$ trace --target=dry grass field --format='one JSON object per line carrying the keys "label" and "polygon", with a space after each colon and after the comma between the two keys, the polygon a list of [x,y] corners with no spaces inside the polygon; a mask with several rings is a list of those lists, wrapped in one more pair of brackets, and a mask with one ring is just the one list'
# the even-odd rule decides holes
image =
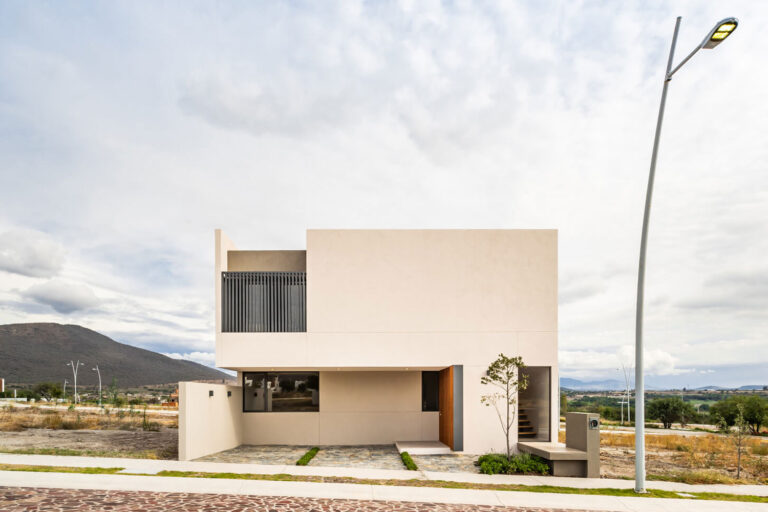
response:
{"label": "dry grass field", "polygon": [[172,416],[157,414],[151,409],[146,409],[146,416],[143,409],[123,410],[113,410],[109,408],[99,411],[72,409],[52,409],[36,407],[23,408],[7,405],[0,408],[0,432],[16,432],[34,428],[58,430],[127,430],[140,429],[148,431],[157,430],[163,427],[172,428],[177,428],[178,424],[177,416]]}
{"label": "dry grass field", "polygon": [[173,459],[177,457],[178,421],[176,416],[163,415],[148,409],[145,416],[143,409],[120,411],[108,409],[101,411],[51,409],[35,407],[25,408],[5,406],[0,409],[0,452],[65,455],[81,455]]}
{"label": "dry grass field", "polygon": [[[646,446],[648,479],[681,481],[687,483],[749,483],[768,484],[768,439],[753,437],[748,438],[742,450],[741,478],[736,481],[737,450],[733,439],[723,435],[709,434],[690,436],[669,434],[667,435],[646,435]],[[608,478],[630,478],[634,476],[634,435],[601,432],[601,476]],[[560,432],[561,441],[564,441],[564,432]]]}

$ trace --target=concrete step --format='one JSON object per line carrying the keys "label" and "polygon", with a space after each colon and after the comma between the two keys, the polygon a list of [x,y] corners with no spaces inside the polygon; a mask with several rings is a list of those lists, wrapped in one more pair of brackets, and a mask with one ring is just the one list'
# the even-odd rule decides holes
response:
{"label": "concrete step", "polygon": [[452,450],[446,445],[439,441],[398,441],[394,444],[399,453],[407,452],[411,455],[434,455],[451,454]]}

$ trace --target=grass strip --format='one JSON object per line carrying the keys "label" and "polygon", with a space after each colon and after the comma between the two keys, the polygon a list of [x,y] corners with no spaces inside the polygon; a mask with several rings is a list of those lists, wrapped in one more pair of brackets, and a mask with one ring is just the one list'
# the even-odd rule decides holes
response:
{"label": "grass strip", "polygon": [[[647,494],[636,494],[633,489],[597,488],[578,488],[544,485],[494,484],[483,484],[437,480],[412,479],[408,480],[382,479],[363,479],[348,477],[278,474],[212,473],[185,471],[162,471],[153,476],[168,477],[203,478],[245,480],[314,482],[319,483],[349,483],[354,484],[417,487],[530,492],[581,495],[599,495],[628,497],[685,499],[694,500],[711,500],[737,502],[768,503],[768,497],[749,495],[740,495],[724,493],[686,491],[691,497],[680,496],[677,491],[667,491],[649,488]],[[74,467],[66,467],[0,464],[0,470],[11,471],[53,472],[96,474],[116,474],[124,468]]]}
{"label": "grass strip", "polygon": [[401,452],[401,458],[403,463],[407,469],[408,470],[417,471],[418,467],[415,463],[411,457],[408,452],[404,451],[405,452]]}
{"label": "grass strip", "polygon": [[315,456],[319,452],[319,447],[313,447],[303,455],[296,463],[297,466],[306,466]]}
{"label": "grass strip", "polygon": [[88,474],[114,474],[124,469],[120,467],[114,468],[88,467],[45,466],[26,465],[6,464],[0,464],[0,471],[14,471],[37,472],[75,473]]}
{"label": "grass strip", "polygon": [[276,474],[216,473],[172,471],[160,471],[157,476],[204,478],[220,478],[246,480],[291,481],[325,483],[348,483],[355,484],[439,488],[533,492],[563,494],[596,495],[685,499],[695,499],[746,502],[768,503],[768,497],[719,493],[686,491],[692,498],[681,497],[676,491],[667,491],[650,488],[646,494],[636,494],[633,489],[595,488],[579,488],[538,485],[531,486],[516,484],[484,484],[435,480],[412,479],[408,480],[382,479],[364,479],[348,477]]}
{"label": "grass strip", "polygon": [[162,459],[155,450],[139,451],[115,451],[93,450],[81,450],[61,448],[31,448],[15,449],[0,447],[0,453],[34,455],[44,455],[77,456],[99,457],[120,458],[151,459],[155,460]]}

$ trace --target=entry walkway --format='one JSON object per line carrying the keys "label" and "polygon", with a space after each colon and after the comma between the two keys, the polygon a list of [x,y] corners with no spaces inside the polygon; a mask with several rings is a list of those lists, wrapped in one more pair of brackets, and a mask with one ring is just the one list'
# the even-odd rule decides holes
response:
{"label": "entry walkway", "polygon": [[[125,468],[123,472],[153,475],[161,471],[189,471],[213,473],[258,474],[279,474],[350,477],[363,479],[420,480],[434,480],[487,484],[545,485],[580,488],[599,488],[632,489],[635,483],[631,480],[574,478],[566,477],[511,475],[496,475],[377,469],[354,467],[325,467],[317,466],[269,465],[138,459],[67,456],[0,454],[0,464],[15,464],[78,467]],[[745,495],[768,496],[768,485],[727,485],[719,484],[693,485],[674,482],[650,481],[646,483],[649,488],[679,492],[718,492]],[[19,473],[29,475],[55,475],[55,473]],[[123,475],[81,475],[86,477],[107,476],[123,477]],[[187,478],[195,485],[203,479]],[[159,477],[159,481],[171,477]],[[5,480],[0,480],[0,484],[5,484]],[[350,484],[360,488],[360,484]],[[466,490],[458,490],[462,492],[474,492]],[[6,475],[14,472],[1,472]],[[698,500],[694,503],[705,503]]]}

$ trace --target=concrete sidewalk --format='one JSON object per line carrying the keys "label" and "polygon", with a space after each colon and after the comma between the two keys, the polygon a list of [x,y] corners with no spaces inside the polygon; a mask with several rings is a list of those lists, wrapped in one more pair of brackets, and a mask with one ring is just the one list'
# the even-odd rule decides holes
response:
{"label": "concrete sidewalk", "polygon": [[[489,475],[465,473],[447,473],[423,471],[391,470],[359,468],[279,465],[269,465],[140,459],[39,455],[21,455],[0,453],[0,463],[52,466],[87,467],[123,467],[125,473],[155,474],[161,471],[192,471],[213,473],[264,474],[280,474],[348,477],[365,479],[420,480],[438,480],[485,484],[549,485],[562,487],[631,489],[635,486],[633,480],[571,478],[565,477],[515,475]],[[693,485],[675,482],[647,481],[647,488],[679,492],[715,492],[744,495],[768,496],[768,485],[727,485],[719,484]]]}
{"label": "concrete sidewalk", "polygon": [[345,484],[185,478],[146,476],[19,472],[0,471],[0,486],[16,487],[164,492],[169,493],[225,494],[371,500],[486,505],[588,510],[593,511],[650,512],[712,512],[727,509],[736,509],[747,512],[767,510],[765,504],[676,499],[663,499],[632,497],[595,496],[499,491],[450,489]]}

